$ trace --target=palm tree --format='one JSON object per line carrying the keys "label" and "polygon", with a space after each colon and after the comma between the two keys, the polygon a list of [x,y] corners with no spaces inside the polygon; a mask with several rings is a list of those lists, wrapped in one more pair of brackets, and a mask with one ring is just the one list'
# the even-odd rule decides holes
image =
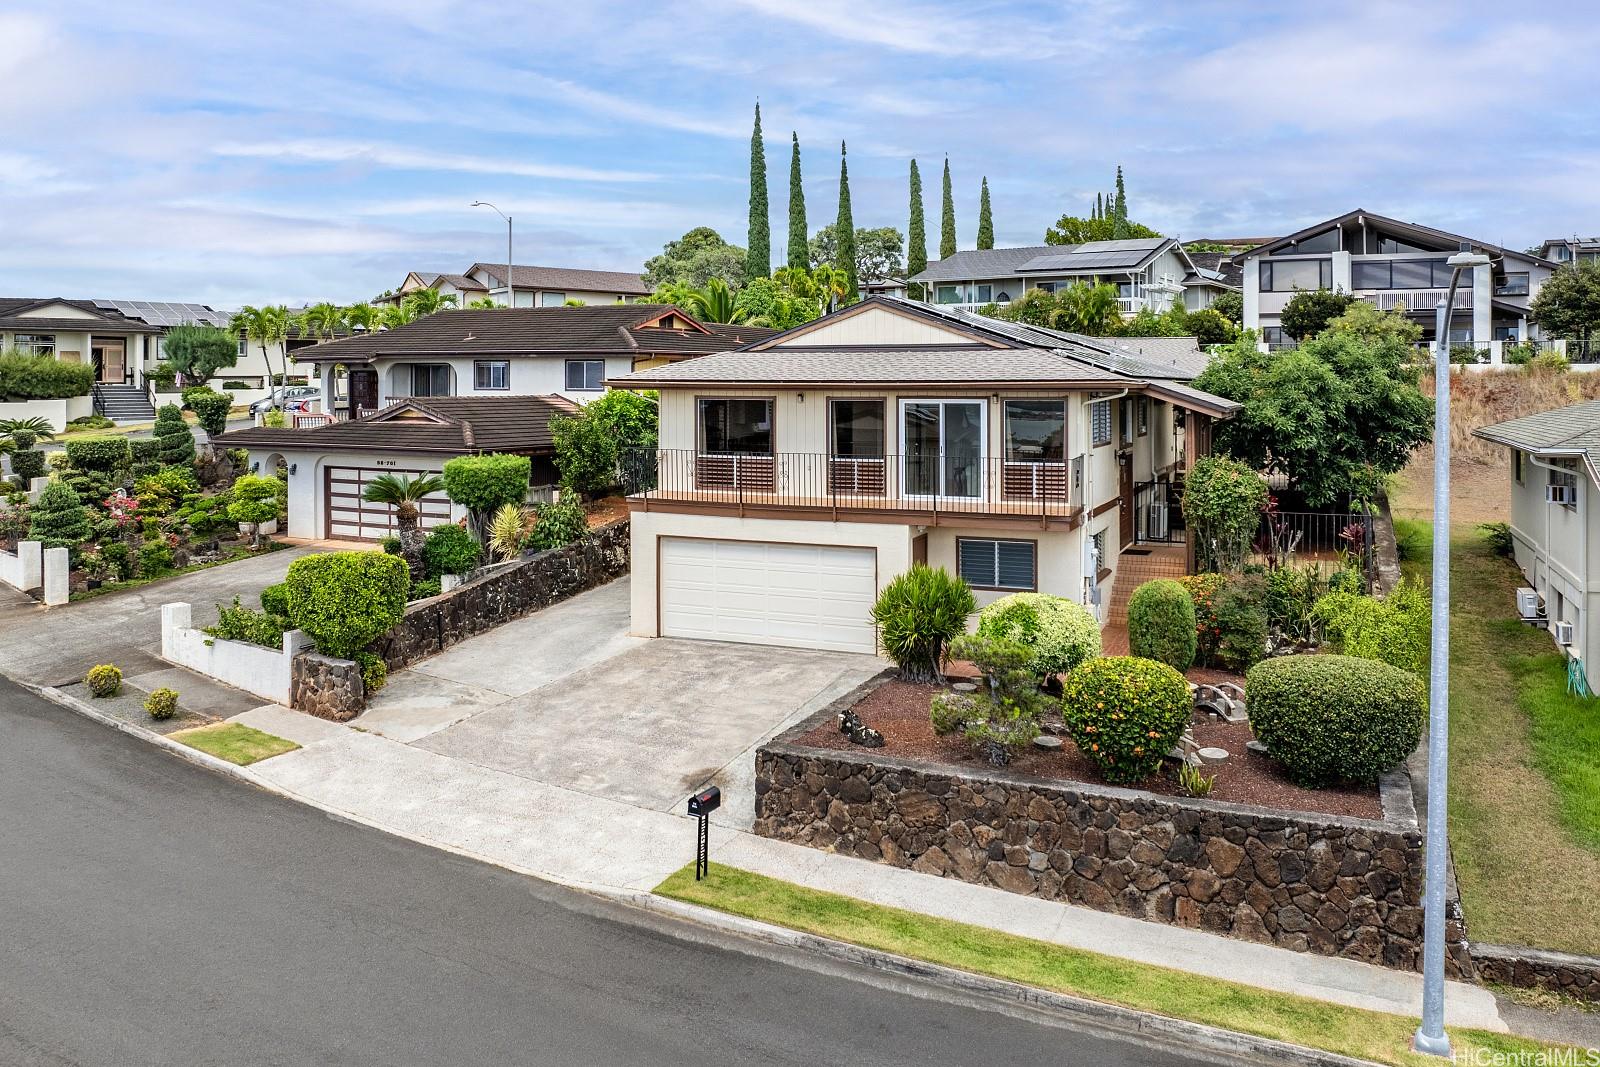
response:
{"label": "palm tree", "polygon": [[358,303],[343,309],[343,319],[353,329],[368,331],[375,329],[380,322],[382,314],[381,309],[368,303]]}
{"label": "palm tree", "polygon": [[[291,314],[284,305],[269,305],[258,307],[246,305],[233,315],[229,327],[242,333],[248,341],[254,341],[260,346],[269,375],[271,370],[268,348],[273,345],[285,345],[290,330]],[[271,394],[273,409],[281,408],[282,403],[281,393],[275,388]],[[282,360],[282,381],[287,381],[287,353],[285,348]]]}
{"label": "palm tree", "polygon": [[423,537],[418,520],[418,504],[425,496],[444,491],[443,479],[437,475],[425,474],[414,477],[386,473],[373,478],[367,485],[363,493],[363,501],[394,506],[402,555],[415,581],[422,576],[422,557]]}
{"label": "palm tree", "polygon": [[429,287],[414,290],[403,299],[402,304],[410,306],[414,317],[420,318],[456,305],[457,299],[454,294],[442,294],[436,289]]}
{"label": "palm tree", "polygon": [[466,307],[470,309],[485,310],[500,308],[505,306],[488,297],[483,297],[469,302]]}
{"label": "palm tree", "polygon": [[847,272],[839,268],[823,263],[814,268],[811,273],[812,280],[818,292],[822,312],[826,313],[834,308],[839,300],[843,299],[848,292],[849,278]]}
{"label": "palm tree", "polygon": [[412,305],[403,302],[398,304],[387,306],[380,309],[377,321],[378,327],[384,329],[393,329],[407,324],[414,321],[416,317]]}
{"label": "palm tree", "polygon": [[688,302],[690,313],[702,322],[721,323],[739,323],[746,317],[745,309],[737,307],[734,294],[723,279],[714,277],[709,279],[704,289],[690,290],[684,295]]}
{"label": "palm tree", "polygon": [[38,440],[54,440],[55,434],[50,423],[42,417],[29,417],[0,420],[0,438],[9,439],[18,451],[30,450]]}
{"label": "palm tree", "polygon": [[306,308],[300,316],[304,329],[319,339],[332,339],[347,326],[346,311],[338,305],[324,301]]}

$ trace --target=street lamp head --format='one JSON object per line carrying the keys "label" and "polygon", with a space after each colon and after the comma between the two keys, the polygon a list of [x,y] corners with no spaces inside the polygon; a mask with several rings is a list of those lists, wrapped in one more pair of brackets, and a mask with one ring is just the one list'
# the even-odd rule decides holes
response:
{"label": "street lamp head", "polygon": [[1458,252],[1447,259],[1447,264],[1453,268],[1459,268],[1474,267],[1491,263],[1490,257],[1484,253],[1474,252],[1469,242],[1462,240]]}

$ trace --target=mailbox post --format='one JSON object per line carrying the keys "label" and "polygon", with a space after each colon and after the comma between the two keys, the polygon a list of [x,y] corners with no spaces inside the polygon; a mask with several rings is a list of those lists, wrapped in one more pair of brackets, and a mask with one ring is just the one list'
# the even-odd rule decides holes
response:
{"label": "mailbox post", "polygon": [[687,814],[698,819],[696,866],[696,881],[702,880],[708,872],[709,866],[708,854],[709,850],[709,814],[720,807],[721,799],[720,787],[709,786],[688,797]]}

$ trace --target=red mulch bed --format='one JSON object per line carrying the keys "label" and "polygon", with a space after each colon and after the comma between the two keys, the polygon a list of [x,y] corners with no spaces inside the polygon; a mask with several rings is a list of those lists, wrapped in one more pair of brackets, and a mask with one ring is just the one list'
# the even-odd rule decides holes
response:
{"label": "red mulch bed", "polygon": [[[1273,760],[1245,749],[1252,735],[1248,724],[1221,723],[1200,715],[1192,728],[1199,745],[1225,748],[1231,755],[1225,762],[1206,766],[1205,773],[1217,777],[1209,798],[1294,812],[1298,811],[1377,820],[1383,815],[1377,790],[1355,787],[1308,789],[1292,783]],[[866,696],[853,708],[864,723],[882,732],[886,743],[882,749],[865,749],[852,745],[832,721],[822,723],[796,740],[799,744],[820,748],[852,751],[868,759],[874,752],[949,765],[980,775],[991,766],[959,735],[940,736],[933,734],[929,714],[931,699],[943,688],[935,685],[915,685],[892,679]],[[1038,777],[1094,784],[1103,782],[1094,764],[1079,751],[1068,736],[1054,753],[1033,747],[1014,756],[1007,770]],[[1171,769],[1165,770],[1135,788],[1166,796],[1182,796]]]}
{"label": "red mulch bed", "polygon": [[594,529],[628,517],[628,508],[625,498],[618,496],[613,496],[589,503],[585,507],[587,523],[590,528]]}

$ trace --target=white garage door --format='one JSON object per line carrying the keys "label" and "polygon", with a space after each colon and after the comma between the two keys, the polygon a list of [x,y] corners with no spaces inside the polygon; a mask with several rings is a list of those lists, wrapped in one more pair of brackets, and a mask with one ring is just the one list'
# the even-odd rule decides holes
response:
{"label": "white garage door", "polygon": [[876,554],[875,549],[675,538],[660,540],[660,623],[663,636],[719,640],[870,653],[875,652],[875,631],[870,615],[876,589]]}
{"label": "white garage door", "polygon": [[[397,531],[393,506],[364,502],[363,497],[367,485],[380,474],[392,474],[413,477],[423,473],[438,473],[410,469],[347,467],[327,467],[325,471],[325,537],[344,540],[377,540]],[[426,496],[419,504],[419,526],[425,530],[450,522],[450,502],[443,492]]]}

